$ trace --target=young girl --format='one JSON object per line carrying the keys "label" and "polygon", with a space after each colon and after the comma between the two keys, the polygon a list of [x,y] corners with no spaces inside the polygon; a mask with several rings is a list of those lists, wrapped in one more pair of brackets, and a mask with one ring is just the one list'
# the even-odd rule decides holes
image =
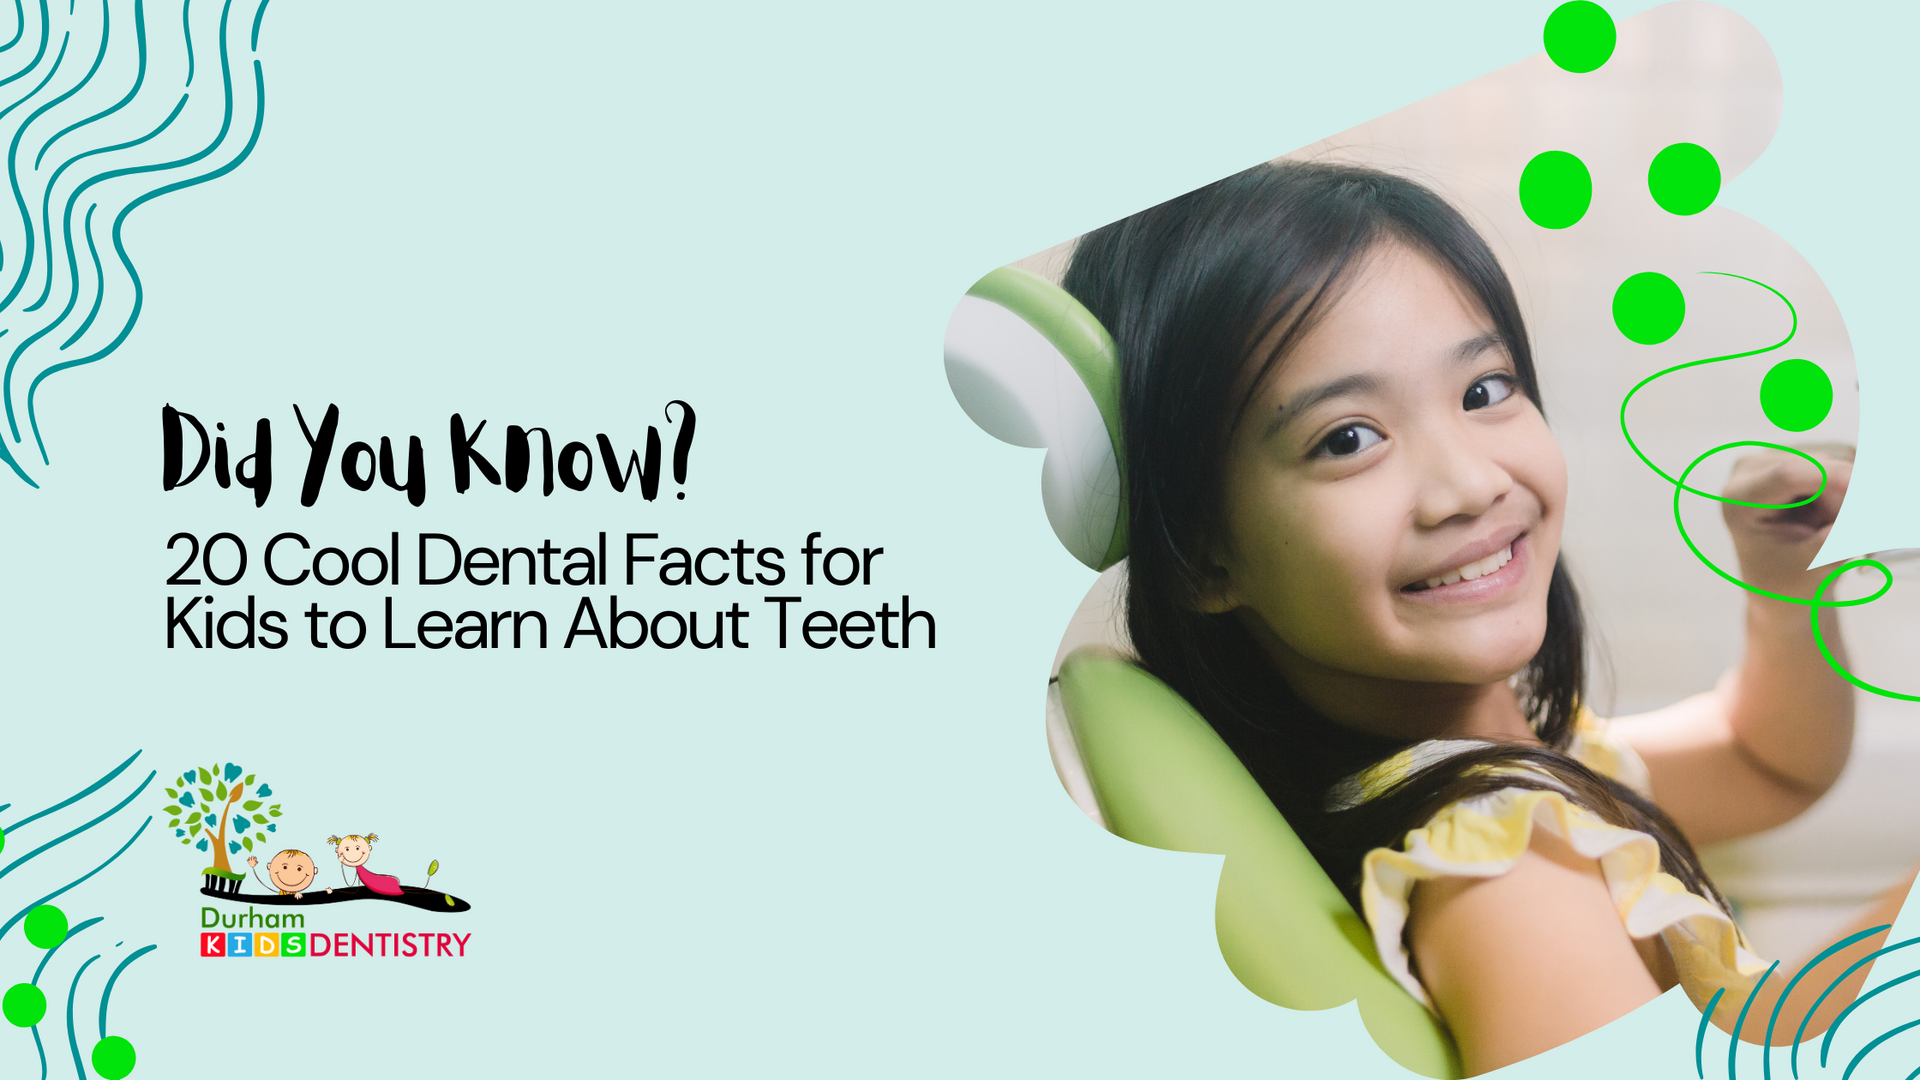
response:
{"label": "young girl", "polygon": [[372,844],[378,839],[377,834],[351,834],[345,837],[330,836],[327,841],[335,847],[336,855],[341,864],[343,880],[347,880],[347,870],[352,867],[360,882],[374,892],[386,895],[402,895],[403,891],[396,876],[380,874],[369,870],[365,865],[370,857]]}
{"label": "young girl", "polygon": [[[1559,551],[1568,485],[1562,456],[1544,420],[1528,339],[1508,280],[1482,238],[1442,199],[1410,180],[1334,164],[1279,163],[1258,167],[1089,234],[1078,244],[1064,284],[1111,332],[1120,357],[1129,543],[1127,622],[1136,658],[1206,716],[1369,924],[1387,970],[1447,1023],[1470,1075],[1523,1059],[1610,1021],[1679,982],[1701,1008],[1724,989],[1714,1020],[1728,1028],[1752,995],[1744,1037],[1790,1042],[1817,992],[1884,939],[1867,935],[1816,967],[1768,1024],[1797,963],[1764,980],[1769,964],[1749,952],[1693,846],[1774,827],[1802,812],[1837,778],[1852,740],[1852,692],[1816,651],[1804,608],[1750,597],[1744,661],[1713,690],[1655,713],[1605,724],[1581,706],[1584,652],[1580,606]],[[1726,506],[1744,580],[1783,594],[1811,596],[1822,576],[1808,570],[1845,491],[1850,462],[1830,461],[1827,489],[1811,505],[1781,512]],[[1728,494],[1749,503],[1789,504],[1820,491],[1819,470],[1785,453],[1740,460]],[[1867,976],[1863,967],[1804,1030],[1821,1031]],[[1902,888],[1863,927],[1891,923]]]}

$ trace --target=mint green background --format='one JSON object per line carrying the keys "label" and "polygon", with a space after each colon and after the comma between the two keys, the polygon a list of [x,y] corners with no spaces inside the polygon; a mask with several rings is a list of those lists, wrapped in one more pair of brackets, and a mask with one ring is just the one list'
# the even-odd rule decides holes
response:
{"label": "mint green background", "polygon": [[[294,1046],[306,1071],[363,1062],[448,1075],[1196,1075],[1210,1073],[1404,1075],[1370,1045],[1351,1006],[1316,1015],[1277,1010],[1240,988],[1219,958],[1211,918],[1220,859],[1135,848],[1094,829],[1066,799],[1047,760],[1040,719],[1048,658],[1092,576],[1052,539],[1038,500],[1039,454],[994,443],[949,397],[938,354],[946,317],[969,283],[996,265],[1537,52],[1548,4],[993,5],[640,10],[630,5],[275,3],[265,17],[269,121],[256,156],[231,177],[141,209],[127,235],[149,287],[147,315],[120,355],[45,386],[42,419],[56,463],[40,493],[0,485],[8,589],[0,645],[13,715],[0,801],[43,806],[142,747],[141,771],[230,758],[269,780],[290,814],[281,828],[329,868],[328,832],[379,831],[373,867],[414,883],[438,857],[437,884],[473,900],[474,958],[445,964],[197,961],[198,855],[152,836],[63,905],[74,921],[106,914],[88,947],[159,942],[115,987],[112,1028],[137,1046],[144,1077]],[[905,591],[939,617],[939,651],[777,652],[758,613],[750,653],[169,653],[158,647],[169,534],[179,528],[367,543],[425,528],[506,544],[640,528],[698,544],[836,542],[888,548],[872,589],[795,589],[823,605],[872,607]],[[1719,200],[1784,235],[1817,267],[1846,314],[1862,378],[1861,463],[1832,554],[1920,542],[1910,482],[1920,432],[1896,419],[1920,393],[1908,343],[1917,225],[1894,209],[1912,160],[1907,52],[1920,16],[1893,6],[1843,15],[1800,4],[1736,3],[1774,45],[1786,80],[1786,114],[1771,147]],[[442,454],[448,411],[579,432],[638,430],[675,396],[700,409],[687,501],[451,494]],[[299,509],[292,402],[342,404],[346,436],[420,433],[435,473],[426,507],[330,484],[319,508]],[[270,415],[282,448],[280,485],[264,511],[214,489],[159,492],[155,414],[163,400],[232,426]],[[1512,1070],[1514,1077],[1690,1076],[1694,1010],[1672,995],[1592,1037]],[[321,930],[451,930],[453,921],[334,909]],[[216,1030],[183,1017],[172,988],[199,985],[243,1021]],[[275,600],[340,599],[371,613],[383,590],[275,590]],[[0,982],[25,977],[19,935],[0,943]],[[680,599],[707,607],[781,590],[721,588]],[[562,626],[575,590],[527,592]],[[509,606],[498,590],[472,590],[475,605]]]}

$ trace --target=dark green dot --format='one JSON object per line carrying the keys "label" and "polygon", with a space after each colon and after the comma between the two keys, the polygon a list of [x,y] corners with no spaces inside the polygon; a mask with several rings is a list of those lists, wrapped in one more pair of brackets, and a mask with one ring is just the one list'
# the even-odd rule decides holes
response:
{"label": "dark green dot", "polygon": [[18,983],[9,988],[0,999],[0,1014],[4,1014],[6,1020],[17,1027],[30,1027],[38,1023],[46,1012],[46,997],[40,989],[30,983]]}
{"label": "dark green dot", "polygon": [[1645,345],[1659,344],[1669,339],[1680,329],[1685,317],[1685,300],[1680,288],[1671,278],[1656,272],[1643,272],[1627,278],[1617,289],[1611,306],[1615,326],[1630,340]]}
{"label": "dark green dot", "polygon": [[1562,69],[1576,73],[1590,72],[1602,66],[1610,57],[1616,45],[1616,28],[1605,8],[1588,0],[1571,0],[1560,5],[1549,15],[1543,30],[1544,47],[1551,60]]}
{"label": "dark green dot", "polygon": [[26,917],[23,930],[30,943],[41,949],[54,948],[65,940],[69,926],[67,918],[62,910],[52,905],[41,905],[32,909]]}
{"label": "dark green dot", "polygon": [[109,1036],[96,1043],[91,1053],[91,1062],[95,1072],[105,1080],[121,1080],[133,1071],[136,1058],[134,1048],[128,1040],[119,1036]]}
{"label": "dark green dot", "polygon": [[1584,216],[1591,202],[1592,182],[1588,169],[1577,156],[1563,151],[1547,151],[1535,156],[1526,166],[1519,181],[1518,194],[1524,211],[1535,224],[1547,229],[1563,229],[1575,224]]}
{"label": "dark green dot", "polygon": [[1681,216],[1697,214],[1711,205],[1717,197],[1721,183],[1721,171],[1711,152],[1696,144],[1683,142],[1670,145],[1656,155],[1649,167],[1648,187],[1656,203],[1669,212]]}
{"label": "dark green dot", "polygon": [[1787,359],[1773,366],[1764,377],[1760,392],[1762,408],[1769,420],[1782,429],[1796,432],[1808,430],[1823,421],[1831,410],[1833,395],[1832,381],[1820,366],[1804,359]]}

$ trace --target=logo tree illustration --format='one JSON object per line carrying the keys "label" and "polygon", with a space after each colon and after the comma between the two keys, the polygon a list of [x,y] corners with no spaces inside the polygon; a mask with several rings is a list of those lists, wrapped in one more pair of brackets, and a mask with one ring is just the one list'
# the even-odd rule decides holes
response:
{"label": "logo tree illustration", "polygon": [[197,767],[184,771],[165,791],[173,801],[164,809],[181,844],[213,853],[213,864],[203,870],[207,886],[222,892],[237,893],[245,875],[234,872],[228,856],[254,850],[256,838],[263,845],[268,844],[266,833],[277,832],[277,820],[282,812],[279,803],[268,804],[263,801],[274,793],[266,782],[255,786],[255,775],[230,762],[223,766]]}

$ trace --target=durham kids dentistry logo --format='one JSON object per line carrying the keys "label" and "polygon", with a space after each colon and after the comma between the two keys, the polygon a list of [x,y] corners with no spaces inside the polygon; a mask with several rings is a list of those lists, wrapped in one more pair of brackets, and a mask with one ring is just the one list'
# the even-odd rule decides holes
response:
{"label": "durham kids dentistry logo", "polygon": [[[305,909],[326,905],[365,901],[387,901],[438,914],[456,914],[472,909],[468,901],[430,886],[440,866],[436,858],[427,863],[421,885],[403,885],[398,876],[375,871],[370,865],[380,835],[372,832],[326,836],[320,859],[279,833],[283,810],[270,785],[234,762],[184,770],[165,790],[172,801],[164,808],[175,837],[191,850],[211,854],[212,862],[201,870],[203,895],[231,905],[246,905],[242,912],[211,905],[201,907],[198,956],[228,958],[297,958],[316,957],[461,958],[467,956],[472,934],[396,928],[371,932],[322,930]],[[245,873],[236,869],[233,860],[244,854]],[[250,876],[261,892],[245,891]]]}

